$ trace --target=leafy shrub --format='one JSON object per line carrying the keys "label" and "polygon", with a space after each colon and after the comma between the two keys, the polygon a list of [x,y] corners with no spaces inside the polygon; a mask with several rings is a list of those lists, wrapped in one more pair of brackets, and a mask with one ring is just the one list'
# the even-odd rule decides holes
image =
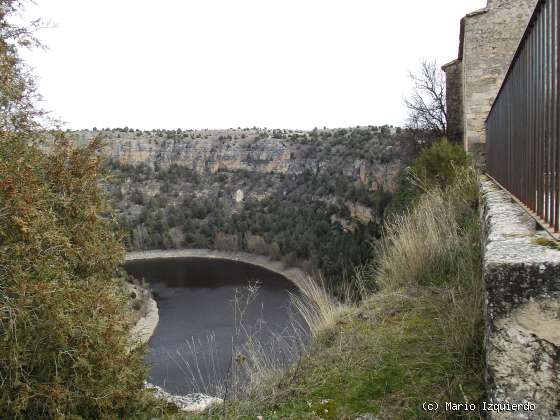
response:
{"label": "leafy shrub", "polygon": [[443,139],[434,144],[430,147],[422,152],[413,165],[413,170],[419,178],[423,185],[428,189],[434,186],[444,187],[452,184],[454,180],[456,172],[454,170],[455,167],[466,167],[470,162],[469,157],[461,145],[453,144],[447,141],[447,139]]}
{"label": "leafy shrub", "polygon": [[413,206],[423,193],[435,187],[443,188],[454,183],[455,179],[457,173],[462,173],[470,164],[470,159],[461,146],[450,143],[445,139],[443,139],[438,142],[434,143],[419,155],[411,166],[400,175],[398,189],[387,209],[387,215],[401,215],[409,208]]}

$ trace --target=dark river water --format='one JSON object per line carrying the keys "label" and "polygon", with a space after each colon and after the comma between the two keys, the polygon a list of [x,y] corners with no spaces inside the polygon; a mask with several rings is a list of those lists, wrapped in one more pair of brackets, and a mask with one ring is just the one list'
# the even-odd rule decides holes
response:
{"label": "dark river water", "polygon": [[[235,261],[205,258],[171,258],[127,262],[125,268],[128,273],[139,279],[144,278],[150,285],[159,309],[159,323],[149,343],[150,382],[161,386],[169,392],[179,394],[194,392],[217,393],[231,369],[232,350],[235,346],[235,355],[244,354],[239,349],[249,336],[257,339],[266,353],[280,352],[273,357],[281,358],[280,348],[286,345],[283,338],[295,335],[292,329],[294,317],[288,292],[298,293],[292,283],[280,275],[257,266]],[[247,287],[258,282],[257,293],[251,293]]]}

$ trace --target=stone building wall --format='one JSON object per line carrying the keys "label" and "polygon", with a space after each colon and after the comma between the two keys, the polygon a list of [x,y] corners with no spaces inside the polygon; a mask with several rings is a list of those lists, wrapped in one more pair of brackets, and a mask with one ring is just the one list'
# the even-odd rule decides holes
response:
{"label": "stone building wall", "polygon": [[[488,0],[487,6],[464,17],[461,23],[461,35],[458,60],[443,67],[447,77],[447,83],[451,85],[451,95],[448,99],[448,111],[452,127],[459,127],[466,150],[478,154],[485,141],[485,121],[532,14],[539,0]],[[456,102],[462,102],[462,107],[457,107]],[[462,89],[454,88],[460,82]],[[462,125],[455,122],[462,119]]]}
{"label": "stone building wall", "polygon": [[462,142],[463,138],[463,80],[463,63],[459,60],[455,60],[444,67],[447,79],[446,88],[446,92],[448,120],[448,138],[454,142]]}

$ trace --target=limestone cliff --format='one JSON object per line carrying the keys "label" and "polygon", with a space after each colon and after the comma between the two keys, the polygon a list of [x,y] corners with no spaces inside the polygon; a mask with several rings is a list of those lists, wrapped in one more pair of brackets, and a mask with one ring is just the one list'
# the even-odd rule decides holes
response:
{"label": "limestone cliff", "polygon": [[[179,132],[171,131],[139,131],[125,130],[77,131],[81,143],[91,140],[96,135],[102,135],[106,141],[105,151],[107,155],[123,164],[137,165],[143,163],[153,167],[167,168],[173,165],[185,166],[199,174],[238,171],[261,173],[292,174],[298,175],[308,172],[315,174],[335,171],[360,182],[372,190],[395,191],[397,178],[407,156],[407,141],[401,137],[383,133],[380,129],[366,128],[361,129],[361,138],[352,145],[352,130],[324,130],[314,138],[304,132],[286,130],[275,138],[267,131],[253,129],[209,130]],[[340,138],[351,140],[346,145]]]}

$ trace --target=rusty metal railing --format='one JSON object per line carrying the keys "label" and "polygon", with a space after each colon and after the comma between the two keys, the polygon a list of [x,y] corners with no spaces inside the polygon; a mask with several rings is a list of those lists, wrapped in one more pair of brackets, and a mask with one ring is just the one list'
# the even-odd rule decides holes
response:
{"label": "rusty metal railing", "polygon": [[519,201],[558,239],[560,223],[559,211],[560,203],[560,126],[559,79],[560,75],[559,58],[559,42],[560,0],[540,0],[537,6],[486,121],[487,136],[486,145],[486,162],[488,174]]}

